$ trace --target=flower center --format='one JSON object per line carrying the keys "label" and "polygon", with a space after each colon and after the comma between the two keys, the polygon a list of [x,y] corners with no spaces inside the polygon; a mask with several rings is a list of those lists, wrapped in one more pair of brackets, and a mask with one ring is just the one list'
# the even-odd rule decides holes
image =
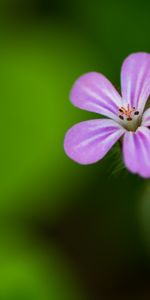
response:
{"label": "flower center", "polygon": [[121,122],[124,127],[129,130],[134,131],[136,130],[139,125],[140,121],[139,115],[139,111],[137,111],[135,107],[130,107],[130,106],[128,103],[126,107],[123,106],[119,107],[118,111],[120,112],[118,112],[119,118],[123,121]]}

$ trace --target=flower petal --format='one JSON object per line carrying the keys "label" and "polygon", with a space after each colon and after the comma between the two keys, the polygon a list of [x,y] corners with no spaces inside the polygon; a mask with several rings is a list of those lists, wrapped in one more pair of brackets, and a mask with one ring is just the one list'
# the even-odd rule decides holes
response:
{"label": "flower petal", "polygon": [[85,121],[75,125],[68,131],[65,137],[64,146],[65,151],[70,158],[77,162],[81,164],[89,164],[94,163],[99,160],[102,159],[109,150],[122,135],[126,131],[121,126],[112,120],[106,119],[94,119],[96,120]]}
{"label": "flower petal", "polygon": [[73,104],[78,107],[82,109],[98,113],[112,118],[116,120],[118,120],[118,109],[121,105],[121,97],[119,94],[107,78],[106,78],[101,74],[95,72],[91,72],[84,75],[79,78],[75,83],[72,89],[70,97]]}
{"label": "flower petal", "polygon": [[136,173],[141,176],[145,178],[146,178],[150,177],[150,131],[148,128],[144,127],[139,127],[137,131],[135,132],[126,132],[124,136],[123,145],[123,152],[125,164],[129,171],[133,172],[131,173]]}
{"label": "flower petal", "polygon": [[150,108],[148,109],[144,112],[144,113],[142,117],[142,126],[146,126],[146,127],[150,126]]}
{"label": "flower petal", "polygon": [[150,55],[146,53],[136,53],[129,56],[128,56],[126,60],[124,61],[121,72],[121,83],[123,100],[124,104],[127,103],[131,105],[131,107],[135,107],[140,113],[142,113],[146,102],[150,93]]}

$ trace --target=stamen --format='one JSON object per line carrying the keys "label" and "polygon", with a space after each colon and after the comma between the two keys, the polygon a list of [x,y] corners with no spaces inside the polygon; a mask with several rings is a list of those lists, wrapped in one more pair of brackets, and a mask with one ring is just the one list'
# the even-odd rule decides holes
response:
{"label": "stamen", "polygon": [[[118,107],[118,118],[122,119],[121,120],[120,122],[122,123],[121,125],[126,129],[130,131],[135,131],[138,127],[140,122],[139,118],[140,112],[134,106],[130,106],[130,104],[126,103],[125,106],[122,106]],[[149,128],[150,130],[150,127]]]}
{"label": "stamen", "polygon": [[131,107],[129,106],[131,105],[127,104],[126,108],[122,106],[118,109],[121,114],[119,114],[119,118],[123,120],[124,120],[124,117],[127,117],[127,120],[130,121],[132,120],[133,113],[135,114],[133,115],[138,115],[139,113],[140,112],[135,110],[137,109],[135,107]]}

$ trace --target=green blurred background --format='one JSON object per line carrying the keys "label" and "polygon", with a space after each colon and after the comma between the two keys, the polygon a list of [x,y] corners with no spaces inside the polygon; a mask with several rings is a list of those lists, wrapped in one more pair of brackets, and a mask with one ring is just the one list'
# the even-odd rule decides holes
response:
{"label": "green blurred background", "polygon": [[79,166],[69,159],[63,152],[63,140],[67,129],[77,122],[95,117],[90,113],[76,109],[69,103],[69,94],[72,84],[79,75],[91,71],[103,72],[118,88],[120,84],[120,69],[123,59],[132,52],[141,51],[150,52],[149,19],[150,1],[135,1],[73,0],[52,1],[44,0],[0,0],[0,96],[1,100],[0,119],[1,136],[0,159],[1,170],[0,175],[0,300],[73,300],[150,299],[150,182],[128,173],[123,166],[118,144],[103,161],[91,166]]}

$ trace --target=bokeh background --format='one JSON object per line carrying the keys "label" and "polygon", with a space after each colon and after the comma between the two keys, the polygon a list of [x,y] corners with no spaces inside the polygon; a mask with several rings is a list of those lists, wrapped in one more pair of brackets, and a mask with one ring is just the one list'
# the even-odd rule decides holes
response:
{"label": "bokeh background", "polygon": [[91,71],[103,72],[119,89],[120,83],[120,69],[122,61],[128,54],[138,51],[150,51],[149,18],[150,2],[145,0],[141,1],[97,0],[57,0],[1,0],[0,7],[0,123],[1,132],[0,163],[1,168],[0,177],[0,300],[98,300],[127,299],[146,300],[150,298],[150,182],[128,173],[123,166],[118,144],[103,161],[91,166],[79,166],[66,156],[63,149],[63,139],[68,128],[79,121],[90,119],[93,115],[73,107],[69,101],[69,94],[72,84],[79,75]]}

